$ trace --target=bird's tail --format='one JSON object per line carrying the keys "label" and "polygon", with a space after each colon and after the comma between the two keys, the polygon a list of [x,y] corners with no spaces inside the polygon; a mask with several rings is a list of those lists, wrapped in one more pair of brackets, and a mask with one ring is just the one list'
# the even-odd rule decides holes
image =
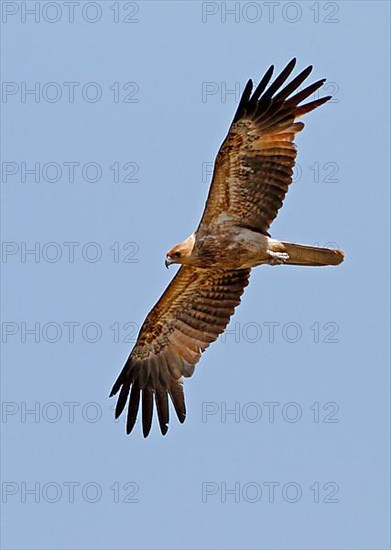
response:
{"label": "bird's tail", "polygon": [[332,249],[286,242],[281,242],[285,250],[285,251],[290,257],[283,263],[293,265],[316,266],[339,265],[344,259],[344,252],[338,249]]}

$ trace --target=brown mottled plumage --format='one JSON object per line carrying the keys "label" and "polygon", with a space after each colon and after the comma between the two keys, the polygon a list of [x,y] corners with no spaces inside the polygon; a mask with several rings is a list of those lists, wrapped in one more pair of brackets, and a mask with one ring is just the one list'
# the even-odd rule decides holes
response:
{"label": "brown mottled plumage", "polygon": [[115,414],[116,418],[122,413],[128,400],[127,433],[131,432],[136,421],[141,398],[143,434],[146,438],[151,428],[154,400],[162,434],[167,433],[169,417],[168,395],[170,396],[180,422],[185,420],[186,413],[183,389],[183,377],[190,377],[202,353],[224,330],[248,282],[251,268],[261,264],[324,265],[338,265],[344,258],[342,251],[284,242],[271,238],[268,231],[281,206],[291,181],[296,155],[294,137],[305,125],[297,119],[329,100],[330,96],[299,105],[324,84],[324,80],[320,80],[298,92],[298,88],[310,74],[312,67],[308,67],[281,89],[294,69],[294,58],[268,87],[274,68],[270,67],[253,93],[251,80],[247,83],[227,136],[217,155],[210,189],[204,212],[196,232],[167,252],[166,266],[174,263],[183,264],[162,296],[146,318],[134,347],[111,391],[111,396],[119,393]]}

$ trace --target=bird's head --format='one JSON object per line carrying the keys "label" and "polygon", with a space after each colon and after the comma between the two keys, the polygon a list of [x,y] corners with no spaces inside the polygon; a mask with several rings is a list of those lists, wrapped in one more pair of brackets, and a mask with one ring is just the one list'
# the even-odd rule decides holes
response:
{"label": "bird's head", "polygon": [[169,250],[166,255],[165,264],[167,268],[172,264],[187,264],[191,263],[192,255],[195,240],[194,233],[181,243],[176,245]]}

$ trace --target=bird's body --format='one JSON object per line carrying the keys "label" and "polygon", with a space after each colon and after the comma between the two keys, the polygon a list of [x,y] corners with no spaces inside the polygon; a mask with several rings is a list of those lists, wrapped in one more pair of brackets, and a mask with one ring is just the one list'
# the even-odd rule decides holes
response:
{"label": "bird's body", "polygon": [[[237,225],[226,224],[222,223],[216,225],[207,233],[198,237],[195,233],[175,247],[181,250],[181,263],[203,269],[243,269],[256,267],[263,264],[276,265],[281,264],[304,265],[337,265],[344,259],[341,250],[323,249],[318,247],[280,241],[248,228]],[[168,262],[169,265],[176,262]]]}
{"label": "bird's body", "polygon": [[256,232],[252,230],[234,225],[225,225],[223,221],[221,224],[216,224],[208,233],[197,238],[194,234],[185,241],[188,245],[186,250],[187,254],[182,256],[182,263],[203,269],[237,269],[250,268],[263,263],[270,263],[272,259],[268,252],[276,241],[262,234]]}
{"label": "bird's body", "polygon": [[313,69],[308,67],[281,89],[295,66],[293,59],[268,87],[274,68],[268,70],[253,93],[251,80],[247,83],[228,134],[216,158],[212,182],[203,215],[196,231],[181,243],[170,249],[166,257],[166,266],[177,262],[181,267],[160,299],[148,315],[141,329],[136,343],[110,394],[120,392],[116,408],[116,418],[120,415],[129,399],[127,419],[127,433],[134,428],[141,399],[144,437],[148,435],[151,427],[154,401],[157,409],[162,434],[167,433],[169,416],[168,395],[170,396],[180,421],[184,421],[186,414],[183,390],[183,377],[190,377],[202,353],[224,330],[248,282],[251,269],[263,264],[275,265],[282,264],[309,266],[337,265],[343,261],[343,251],[281,241],[271,237],[268,230],[282,203],[291,181],[296,155],[296,148],[293,142],[295,136],[305,126],[298,118],[326,102],[330,97],[322,98],[300,105],[325,82],[320,80],[300,91],[296,91]]}
{"label": "bird's body", "polygon": [[238,269],[251,268],[264,263],[269,263],[271,259],[269,252],[271,245],[272,239],[266,236],[246,228],[235,226],[222,227],[220,228],[216,227],[215,231],[196,240],[194,247],[197,259],[194,265],[201,267],[233,269]]}

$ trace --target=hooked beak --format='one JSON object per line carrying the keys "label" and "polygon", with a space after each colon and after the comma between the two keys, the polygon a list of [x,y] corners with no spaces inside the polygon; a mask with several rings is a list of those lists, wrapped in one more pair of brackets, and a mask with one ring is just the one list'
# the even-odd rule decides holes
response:
{"label": "hooked beak", "polygon": [[165,263],[166,268],[168,269],[171,264],[174,263],[172,259],[168,256],[166,256]]}

